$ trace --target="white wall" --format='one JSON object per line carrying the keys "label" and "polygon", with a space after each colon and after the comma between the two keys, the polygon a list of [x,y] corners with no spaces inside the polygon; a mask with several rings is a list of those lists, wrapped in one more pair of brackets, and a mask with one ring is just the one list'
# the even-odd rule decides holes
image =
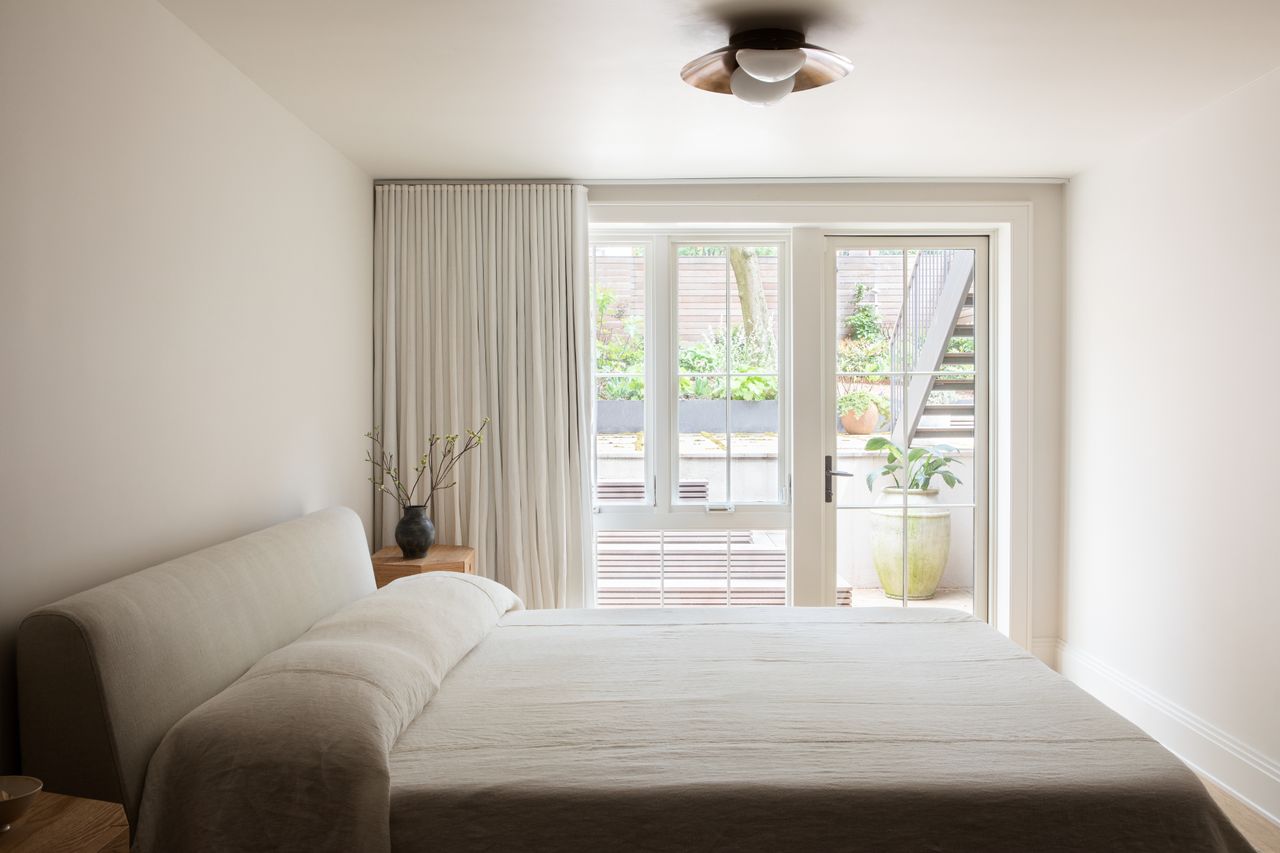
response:
{"label": "white wall", "polygon": [[1073,180],[1068,190],[1067,275],[1065,326],[1063,668],[1183,755],[1276,816],[1280,811],[1280,507],[1267,483],[1277,468],[1275,431],[1280,425],[1280,356],[1276,333],[1280,304],[1280,68]]}
{"label": "white wall", "polygon": [[0,447],[0,767],[13,766],[12,637],[20,616],[36,606],[139,568],[326,505],[347,504],[369,518],[370,494],[362,461],[371,412],[371,181],[157,4],[148,0],[100,3],[35,0],[0,4],[0,399],[3,431]]}

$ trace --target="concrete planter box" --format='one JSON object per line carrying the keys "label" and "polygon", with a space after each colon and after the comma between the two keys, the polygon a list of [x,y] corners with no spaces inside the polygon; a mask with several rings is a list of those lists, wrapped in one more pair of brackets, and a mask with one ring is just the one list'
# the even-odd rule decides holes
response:
{"label": "concrete planter box", "polygon": [[[636,433],[644,431],[644,405],[642,401],[606,400],[596,402],[596,429],[600,434]],[[726,428],[724,402],[712,400],[682,400],[679,404],[679,432],[684,433],[724,433]],[[778,401],[735,401],[730,402],[733,432],[742,433],[775,433],[779,430]]]}

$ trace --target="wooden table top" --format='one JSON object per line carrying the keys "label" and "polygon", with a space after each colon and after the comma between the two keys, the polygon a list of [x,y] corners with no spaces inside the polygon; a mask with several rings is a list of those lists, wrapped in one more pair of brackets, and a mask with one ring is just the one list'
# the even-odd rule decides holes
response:
{"label": "wooden table top", "polygon": [[119,804],[67,796],[41,791],[27,813],[12,825],[10,830],[0,834],[0,852],[5,853],[34,853],[38,851],[80,851],[84,853],[129,853],[129,827],[122,808]]}
{"label": "wooden table top", "polygon": [[458,563],[474,558],[474,549],[468,546],[437,544],[431,547],[425,556],[410,560],[403,557],[399,547],[394,545],[382,548],[371,557],[375,563],[390,565],[422,566],[440,563]]}

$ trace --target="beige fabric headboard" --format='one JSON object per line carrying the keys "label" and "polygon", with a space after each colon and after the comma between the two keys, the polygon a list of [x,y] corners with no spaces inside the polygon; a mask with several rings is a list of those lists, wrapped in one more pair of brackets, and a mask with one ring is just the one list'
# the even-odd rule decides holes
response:
{"label": "beige fabric headboard", "polygon": [[19,629],[17,659],[20,736],[24,772],[43,779],[47,790],[122,803],[134,827],[148,764],[161,739],[179,719],[223,690],[265,655],[295,640],[317,621],[376,590],[362,521],[351,509],[339,508],[322,511],[143,570],[39,609],[25,619]]}

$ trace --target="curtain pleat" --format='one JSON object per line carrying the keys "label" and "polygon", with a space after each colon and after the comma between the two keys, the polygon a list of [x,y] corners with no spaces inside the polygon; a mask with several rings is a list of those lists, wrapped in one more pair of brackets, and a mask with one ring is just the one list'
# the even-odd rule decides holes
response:
{"label": "curtain pleat", "polygon": [[[403,477],[409,477],[431,434],[461,433],[491,418],[483,448],[456,469],[458,486],[438,494],[432,513],[440,540],[475,546],[479,572],[511,587],[531,607],[564,607],[569,601],[572,579],[582,577],[588,553],[589,394],[586,189],[575,185],[484,185],[380,185],[376,188],[374,249],[375,377],[374,421],[397,456]],[[374,546],[392,542],[399,508],[375,492]]]}

